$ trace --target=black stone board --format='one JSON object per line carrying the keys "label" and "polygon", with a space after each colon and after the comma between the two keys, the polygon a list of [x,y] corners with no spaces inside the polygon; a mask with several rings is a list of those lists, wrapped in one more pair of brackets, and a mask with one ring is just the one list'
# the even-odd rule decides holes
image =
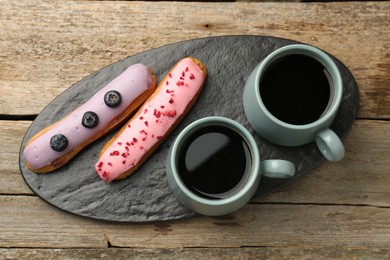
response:
{"label": "black stone board", "polygon": [[[165,163],[167,152],[174,139],[183,128],[192,122],[203,117],[217,115],[234,119],[249,129],[257,141],[262,159],[284,159],[292,161],[297,168],[296,177],[289,179],[270,179],[262,176],[255,198],[275,191],[301,177],[322,161],[323,157],[313,143],[293,148],[282,147],[269,143],[258,136],[250,126],[243,111],[242,100],[243,89],[247,78],[256,65],[270,53],[277,48],[298,42],[290,40],[272,37],[256,36],[225,36],[198,39],[177,43],[154,49],[132,56],[108,66],[92,74],[75,84],[51,102],[36,118],[26,133],[21,146],[19,165],[25,181],[31,190],[48,203],[65,211],[78,215],[95,219],[119,222],[140,222],[179,219],[198,215],[182,206],[171,191],[166,178]],[[94,166],[103,145],[116,131],[100,139],[87,147],[62,168],[47,174],[35,174],[27,169],[22,153],[26,142],[41,129],[57,121],[72,111],[132,64],[141,63],[151,67],[160,81],[175,64],[179,60],[187,56],[192,56],[202,61],[208,69],[209,74],[203,90],[198,100],[188,114],[173,132],[148,160],[132,175],[126,179],[106,184],[94,173]],[[357,85],[350,71],[336,58],[332,57],[341,71],[344,85],[343,100],[337,116],[331,128],[343,139],[354,122],[359,105],[359,97]]]}

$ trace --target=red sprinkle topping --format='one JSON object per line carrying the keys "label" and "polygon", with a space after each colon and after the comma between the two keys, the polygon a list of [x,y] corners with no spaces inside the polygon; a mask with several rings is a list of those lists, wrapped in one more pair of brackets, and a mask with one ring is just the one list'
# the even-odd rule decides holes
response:
{"label": "red sprinkle topping", "polygon": [[134,142],[131,142],[131,145],[134,145]]}
{"label": "red sprinkle topping", "polygon": [[162,139],[162,136],[157,136],[158,141],[159,140]]}
{"label": "red sprinkle topping", "polygon": [[146,121],[144,122],[147,127],[148,127],[148,121]]}
{"label": "red sprinkle topping", "polygon": [[128,128],[131,128],[131,125],[129,123]]}
{"label": "red sprinkle topping", "polygon": [[136,143],[139,141],[135,138],[133,138],[133,142]]}
{"label": "red sprinkle topping", "polygon": [[185,72],[183,70],[182,74],[182,77],[185,77]]}
{"label": "red sprinkle topping", "polygon": [[99,168],[102,167],[103,163],[101,160],[98,165]]}
{"label": "red sprinkle topping", "polygon": [[164,105],[159,106],[163,109],[164,109]]}
{"label": "red sprinkle topping", "polygon": [[145,115],[148,111],[148,109],[145,109],[144,112]]}
{"label": "red sprinkle topping", "polygon": [[181,80],[184,80],[184,77],[180,77]]}
{"label": "red sprinkle topping", "polygon": [[167,111],[166,110],[165,115],[169,117],[174,117],[176,114],[177,113],[176,110],[169,110],[171,111]]}
{"label": "red sprinkle topping", "polygon": [[187,73],[189,69],[187,66],[185,70]]}
{"label": "red sprinkle topping", "polygon": [[184,84],[184,81],[177,81],[176,85],[179,86],[184,86],[185,82]]}
{"label": "red sprinkle topping", "polygon": [[172,78],[172,74],[170,73],[168,74],[170,78]]}
{"label": "red sprinkle topping", "polygon": [[173,103],[173,99],[171,98],[169,101],[169,103],[173,104],[171,103]]}
{"label": "red sprinkle topping", "polygon": [[126,160],[124,160],[123,159],[122,164],[125,164],[126,162]]}
{"label": "red sprinkle topping", "polygon": [[128,142],[125,143],[127,144],[125,145],[130,146],[130,143]]}
{"label": "red sprinkle topping", "polygon": [[189,78],[191,79],[195,79],[194,75],[191,73]]}
{"label": "red sprinkle topping", "polygon": [[142,146],[140,146],[141,151],[144,147]]}
{"label": "red sprinkle topping", "polygon": [[110,166],[113,166],[111,162],[108,162],[109,167]]}
{"label": "red sprinkle topping", "polygon": [[145,141],[146,139],[146,137],[142,138],[142,141]]}
{"label": "red sprinkle topping", "polygon": [[166,92],[167,93],[173,93],[174,91],[175,90],[171,90],[167,89]]}
{"label": "red sprinkle topping", "polygon": [[118,142],[118,145],[121,146],[123,144],[120,142]]}
{"label": "red sprinkle topping", "polygon": [[129,151],[129,147],[127,146],[125,147],[126,151]]}
{"label": "red sprinkle topping", "polygon": [[147,135],[147,132],[145,130],[141,130],[140,133],[143,134]]}
{"label": "red sprinkle topping", "polygon": [[120,155],[119,151],[115,150],[109,154],[111,155],[109,156],[119,156]]}
{"label": "red sprinkle topping", "polygon": [[142,116],[141,115],[140,120],[143,120],[145,118]]}
{"label": "red sprinkle topping", "polygon": [[169,83],[170,82],[166,81],[166,85],[169,85]]}
{"label": "red sprinkle topping", "polygon": [[126,153],[122,153],[122,157],[127,158],[127,154]]}

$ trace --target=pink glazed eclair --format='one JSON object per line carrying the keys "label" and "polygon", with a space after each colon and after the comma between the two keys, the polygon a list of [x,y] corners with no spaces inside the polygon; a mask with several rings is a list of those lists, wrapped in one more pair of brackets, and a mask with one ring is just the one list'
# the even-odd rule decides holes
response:
{"label": "pink glazed eclair", "polygon": [[151,95],[137,112],[112,139],[107,142],[102,149],[99,159],[95,166],[96,173],[106,182],[125,178],[137,170],[140,166],[153,152],[163,141],[176,126],[181,121],[197,99],[204,85],[207,74],[207,69],[200,61],[194,58],[188,57],[179,61],[158,85],[155,92]]}
{"label": "pink glazed eclair", "polygon": [[136,64],[129,67],[121,74],[109,83],[83,104],[65,117],[59,121],[45,128],[32,137],[26,145],[23,153],[26,160],[26,164],[29,169],[36,173],[47,173],[59,168],[65,164],[81,150],[94,141],[112,130],[125,120],[154,92],[156,85],[156,79],[151,69],[142,64]]}

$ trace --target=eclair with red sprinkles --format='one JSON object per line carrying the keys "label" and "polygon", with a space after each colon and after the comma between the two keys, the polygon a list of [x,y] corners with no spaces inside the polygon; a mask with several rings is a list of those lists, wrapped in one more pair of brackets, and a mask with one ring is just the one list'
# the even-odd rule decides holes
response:
{"label": "eclair with red sprinkles", "polygon": [[95,166],[96,173],[106,182],[125,178],[130,175],[139,168],[141,164],[145,161],[179,123],[196,101],[202,89],[206,79],[207,73],[207,69],[200,61],[194,58],[188,57],[179,61],[158,85],[155,91],[145,102],[136,113],[111,140],[108,141],[103,147],[98,160]]}

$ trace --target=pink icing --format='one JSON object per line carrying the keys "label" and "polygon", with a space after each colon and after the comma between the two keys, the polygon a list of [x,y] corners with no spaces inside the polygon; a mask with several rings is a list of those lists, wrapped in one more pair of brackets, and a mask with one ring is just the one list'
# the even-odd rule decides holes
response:
{"label": "pink icing", "polygon": [[178,63],[173,71],[171,71],[165,81],[161,82],[161,91],[155,96],[147,100],[141,108],[136,118],[132,118],[124,127],[121,133],[117,138],[104,152],[99,159],[95,166],[96,172],[104,181],[109,182],[115,179],[122,174],[138,164],[142,158],[167,132],[173,125],[179,116],[183,114],[186,108],[196,95],[201,87],[205,78],[203,71],[189,58],[185,58]]}
{"label": "pink icing", "polygon": [[[128,107],[134,100],[151,87],[153,81],[152,76],[148,68],[142,64],[135,64],[126,69],[123,73],[109,83],[85,103],[68,115],[61,121],[53,127],[44,133],[27,146],[24,151],[24,156],[32,169],[39,169],[49,164],[54,160],[69,152],[86,140],[97,133],[103,130],[111,121]],[[50,138],[57,134],[63,134],[68,140],[68,146],[64,151],[58,152],[53,150],[50,146]],[[117,90],[121,95],[122,100],[119,106],[112,108],[104,104],[104,95],[111,90]],[[99,118],[99,124],[94,128],[86,128],[81,124],[83,115],[88,111],[95,112]]]}

